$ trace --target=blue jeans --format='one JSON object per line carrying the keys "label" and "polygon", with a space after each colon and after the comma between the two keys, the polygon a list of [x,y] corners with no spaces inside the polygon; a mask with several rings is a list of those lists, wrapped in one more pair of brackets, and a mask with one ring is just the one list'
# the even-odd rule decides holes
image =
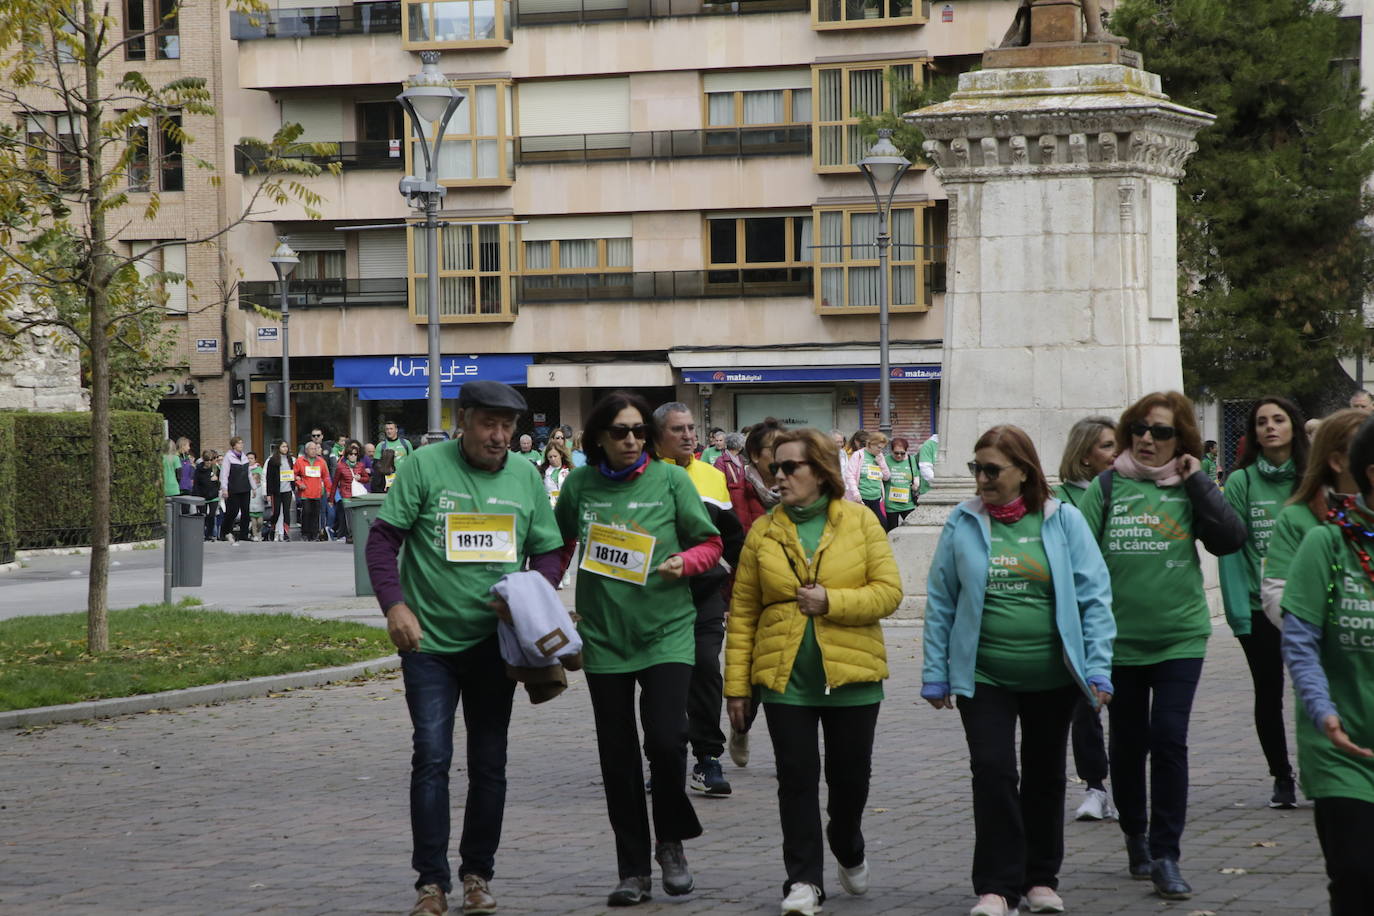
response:
{"label": "blue jeans", "polygon": [[435,883],[448,892],[453,890],[448,858],[450,835],[449,773],[452,759],[455,712],[461,698],[466,736],[468,784],[460,846],[459,877],[474,874],[490,881],[501,832],[506,791],[507,736],[515,684],[507,675],[500,653],[496,636],[457,654],[400,653],[406,698],[414,730],[410,801],[413,848],[412,866],[418,873],[416,888]]}

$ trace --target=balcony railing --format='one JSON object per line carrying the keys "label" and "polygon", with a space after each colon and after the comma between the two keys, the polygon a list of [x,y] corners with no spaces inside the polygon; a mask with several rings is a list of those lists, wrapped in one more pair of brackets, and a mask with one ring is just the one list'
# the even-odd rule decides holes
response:
{"label": "balcony railing", "polygon": [[232,39],[242,41],[273,38],[303,38],[365,34],[399,34],[401,30],[401,0],[379,0],[379,2],[362,2],[337,6],[312,6],[276,9],[253,14],[231,13],[230,34]]}
{"label": "balcony railing", "polygon": [[703,270],[543,275],[527,275],[516,278],[516,298],[520,304],[628,300],[663,300],[705,298],[747,298],[756,297],[811,296],[813,289],[812,268],[769,268],[734,270]]}
{"label": "balcony railing", "polygon": [[[406,308],[408,304],[406,277],[393,278],[290,280],[288,287],[288,300],[290,308],[335,307],[339,308],[369,306]],[[240,307],[246,309],[255,305],[276,311],[280,305],[280,291],[277,281],[243,281],[238,284],[238,296]]]}
{"label": "balcony railing", "polygon": [[517,20],[519,26],[526,27],[545,24],[637,20],[687,16],[748,14],[810,11],[810,0],[735,0],[731,2],[705,2],[701,0],[517,0]]}
{"label": "balcony railing", "polygon": [[737,127],[688,130],[587,134],[521,137],[517,139],[516,163],[522,165],[556,163],[661,159],[779,155],[811,155],[811,128],[808,124],[776,127]]}
{"label": "balcony railing", "polygon": [[[283,157],[305,160],[323,166],[339,163],[345,171],[354,170],[402,170],[404,163],[403,155],[399,145],[393,147],[390,140],[376,141],[336,141],[337,151],[334,155],[319,156],[307,153]],[[261,149],[256,147],[236,145],[234,159],[236,174],[249,174],[250,166],[256,166],[255,171],[260,171],[263,166]]]}

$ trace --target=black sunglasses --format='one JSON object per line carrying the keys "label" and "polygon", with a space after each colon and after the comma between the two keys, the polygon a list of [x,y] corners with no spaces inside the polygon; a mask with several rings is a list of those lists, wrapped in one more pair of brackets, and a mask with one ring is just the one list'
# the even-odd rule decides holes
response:
{"label": "black sunglasses", "polygon": [[1170,425],[1158,424],[1152,425],[1137,421],[1131,425],[1130,430],[1133,436],[1142,437],[1148,432],[1154,441],[1167,441],[1173,439],[1176,434],[1176,428]]}
{"label": "black sunglasses", "polygon": [[612,440],[619,441],[623,440],[629,435],[633,435],[637,440],[646,441],[648,429],[647,425],[643,424],[637,424],[633,426],[615,425],[610,426],[605,430]]}
{"label": "black sunglasses", "polygon": [[811,462],[804,460],[799,461],[789,460],[779,462],[773,462],[768,465],[771,474],[776,477],[779,471],[789,477],[794,475],[801,466],[805,465],[809,466]]}
{"label": "black sunglasses", "polygon": [[980,464],[976,462],[968,462],[967,467],[970,474],[976,478],[980,472],[990,481],[996,480],[1002,471],[1007,469],[1012,466],[1001,466],[994,464]]}

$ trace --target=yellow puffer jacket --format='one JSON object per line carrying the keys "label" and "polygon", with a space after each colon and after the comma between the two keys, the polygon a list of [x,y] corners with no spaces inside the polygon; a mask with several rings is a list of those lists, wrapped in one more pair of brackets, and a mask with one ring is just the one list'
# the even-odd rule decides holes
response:
{"label": "yellow puffer jacket", "polygon": [[760,684],[776,692],[785,692],[804,633],[807,617],[800,612],[796,599],[800,573],[808,581],[819,569],[818,583],[827,589],[828,613],[813,618],[828,686],[833,688],[855,683],[879,681],[889,676],[880,620],[894,612],[902,597],[899,573],[887,537],[870,508],[834,497],[829,504],[826,525],[809,569],[795,526],[779,505],[752,526],[738,565],[728,625],[725,653],[724,693],[728,697],[749,697],[752,684]]}

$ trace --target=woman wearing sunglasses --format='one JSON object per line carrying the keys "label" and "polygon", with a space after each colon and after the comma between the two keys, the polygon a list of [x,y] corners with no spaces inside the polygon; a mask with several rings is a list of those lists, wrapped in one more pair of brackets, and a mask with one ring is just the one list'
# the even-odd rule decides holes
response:
{"label": "woman wearing sunglasses", "polygon": [[722,555],[722,542],[688,474],[674,464],[650,460],[646,445],[655,438],[650,407],[638,394],[616,391],[598,401],[589,416],[583,438],[588,464],[571,472],[564,481],[554,512],[570,556],[575,541],[581,544],[575,603],[584,650],[586,680],[593,710],[602,777],[618,861],[619,883],[607,898],[609,906],[632,906],[649,900],[651,888],[651,837],[635,714],[638,685],[640,718],[652,784],[654,854],[662,869],[663,888],[671,895],[689,894],[694,884],[681,843],[703,832],[686,792],[687,697],[695,658],[695,605],[685,578],[714,568]]}
{"label": "woman wearing sunglasses", "polygon": [[818,792],[821,767],[817,730],[824,732],[829,823],[825,835],[838,864],[838,881],[849,894],[864,894],[869,880],[861,821],[868,794],[874,732],[888,669],[880,620],[894,612],[902,597],[899,573],[883,527],[866,507],[844,500],[844,485],[833,441],[817,429],[783,431],[773,442],[774,458],[769,467],[779,489],[781,503],[753,525],[741,554],[728,624],[724,682],[729,716],[734,729],[747,731],[752,689],[757,684],[775,753],[785,872],[782,913],[816,914],[824,901],[824,851]]}
{"label": "woman wearing sunglasses", "polygon": [[[1131,877],[1152,882],[1159,897],[1186,900],[1192,893],[1179,868],[1180,840],[1186,822],[1188,783],[1187,729],[1211,625],[1195,541],[1219,556],[1242,549],[1249,532],[1200,466],[1201,442],[1191,402],[1178,391],[1146,395],[1121,415],[1116,434],[1122,449],[1111,468],[1092,483],[1080,507],[1099,544],[1112,577],[1113,609],[1117,626],[1112,675],[1117,691],[1110,708],[1110,769],[1120,826],[1125,835]],[[1148,805],[1146,786],[1147,757],[1150,769]]]}
{"label": "woman wearing sunglasses", "polygon": [[1251,409],[1246,428],[1246,448],[1226,480],[1225,501],[1247,522],[1249,535],[1243,549],[1220,560],[1220,583],[1227,620],[1245,652],[1254,688],[1254,721],[1259,742],[1274,781],[1270,807],[1284,810],[1297,807],[1294,773],[1289,757],[1283,712],[1284,678],[1280,647],[1280,630],[1265,617],[1261,604],[1261,570],[1280,511],[1291,497],[1306,467],[1309,446],[1304,420],[1297,406],[1285,398],[1269,397],[1259,400]]}
{"label": "woman wearing sunglasses", "polygon": [[[925,618],[922,696],[937,709],[958,707],[970,751],[975,829],[973,884],[979,899],[970,916],[1007,916],[1024,903],[1031,913],[1061,913],[1065,908],[1056,890],[1062,861],[1066,747],[1071,718],[1081,696],[1097,708],[1111,700],[1111,650],[1115,627],[1110,608],[1110,578],[1086,522],[1074,507],[1051,497],[1033,443],[1022,429],[1008,425],[993,427],[979,438],[969,468],[977,483],[978,497],[958,505],[942,532],[930,570]],[[1022,772],[1017,771],[1016,733],[1020,723]]]}

